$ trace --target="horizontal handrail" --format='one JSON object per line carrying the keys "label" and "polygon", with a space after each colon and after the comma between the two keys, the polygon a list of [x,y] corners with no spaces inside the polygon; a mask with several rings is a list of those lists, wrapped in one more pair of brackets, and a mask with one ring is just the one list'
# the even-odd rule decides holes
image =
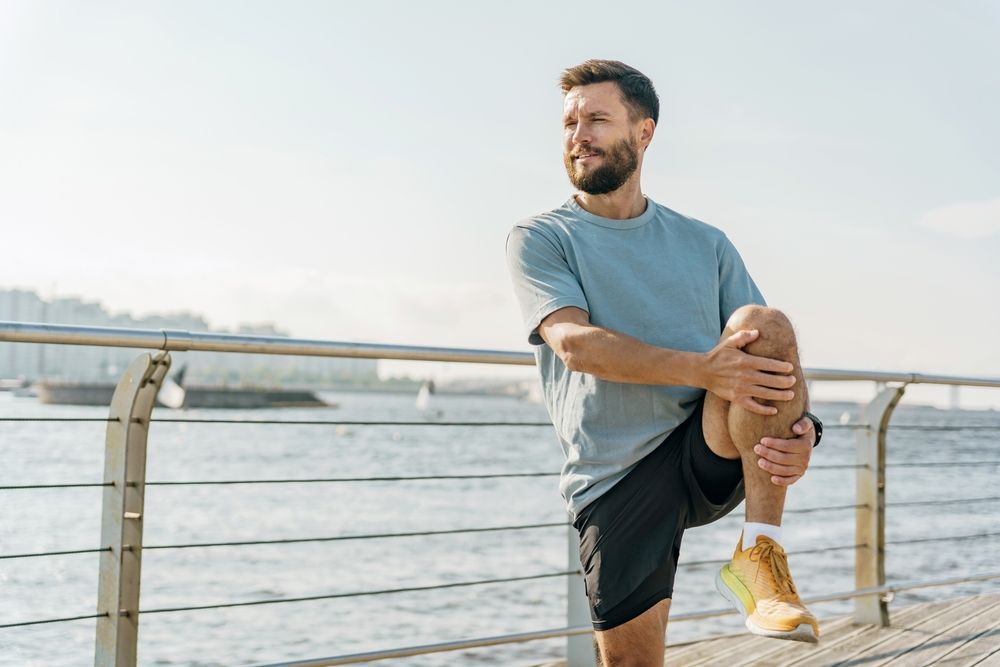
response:
{"label": "horizontal handrail", "polygon": [[[362,343],[270,336],[201,332],[167,329],[141,329],[0,321],[0,342],[13,342],[138,348],[173,351],[201,351],[299,356],[336,357],[516,365],[534,365],[535,360],[532,352]],[[806,379],[824,381],[863,381],[991,387],[1000,388],[1000,378],[832,369],[804,369]]]}
{"label": "horizontal handrail", "polygon": [[962,386],[993,387],[1000,387],[1000,378],[927,374],[921,373],[908,373],[881,371],[869,371],[826,369],[804,369],[807,379],[821,381],[852,381],[897,382],[909,384],[928,384]]}
{"label": "horizontal handrail", "polygon": [[159,330],[11,322],[0,322],[0,342],[14,342],[136,348],[173,351],[198,351],[303,356],[458,362],[517,365],[535,365],[532,353],[506,351],[361,343],[269,336],[199,332],[163,329]]}

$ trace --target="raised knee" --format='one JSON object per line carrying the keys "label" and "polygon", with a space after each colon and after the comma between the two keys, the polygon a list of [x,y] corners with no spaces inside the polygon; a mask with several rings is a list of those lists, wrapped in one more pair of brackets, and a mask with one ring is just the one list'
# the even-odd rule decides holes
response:
{"label": "raised knee", "polygon": [[732,314],[727,323],[727,328],[733,331],[756,329],[762,332],[771,331],[775,332],[784,331],[791,333],[793,329],[789,318],[781,311],[777,309],[753,304],[749,304],[739,308]]}

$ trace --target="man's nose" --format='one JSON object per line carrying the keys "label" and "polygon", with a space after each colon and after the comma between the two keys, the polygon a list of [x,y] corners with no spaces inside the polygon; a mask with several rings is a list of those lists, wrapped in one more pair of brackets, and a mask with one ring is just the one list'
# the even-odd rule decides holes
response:
{"label": "man's nose", "polygon": [[573,144],[589,144],[592,138],[589,127],[586,123],[579,122],[576,126],[572,136]]}

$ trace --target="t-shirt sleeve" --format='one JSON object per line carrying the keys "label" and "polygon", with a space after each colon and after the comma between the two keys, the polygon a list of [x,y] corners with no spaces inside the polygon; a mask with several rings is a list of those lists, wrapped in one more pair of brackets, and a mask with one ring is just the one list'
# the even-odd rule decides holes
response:
{"label": "t-shirt sleeve", "polygon": [[723,237],[723,243],[720,251],[719,264],[720,304],[720,317],[724,328],[725,324],[736,310],[744,305],[753,304],[765,306],[766,303],[762,294],[750,275],[741,257],[729,238]]}
{"label": "t-shirt sleeve", "polygon": [[570,268],[563,251],[554,240],[537,230],[516,226],[509,233],[506,244],[507,263],[529,341],[533,345],[541,345],[545,343],[538,332],[538,326],[546,316],[559,309],[572,306],[588,311],[589,307],[579,280]]}

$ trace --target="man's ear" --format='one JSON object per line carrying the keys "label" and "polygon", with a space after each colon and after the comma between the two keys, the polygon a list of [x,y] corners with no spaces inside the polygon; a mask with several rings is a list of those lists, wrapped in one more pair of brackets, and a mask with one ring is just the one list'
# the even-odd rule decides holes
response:
{"label": "man's ear", "polygon": [[651,118],[647,118],[641,121],[640,134],[640,143],[644,148],[649,145],[655,132],[656,124]]}

